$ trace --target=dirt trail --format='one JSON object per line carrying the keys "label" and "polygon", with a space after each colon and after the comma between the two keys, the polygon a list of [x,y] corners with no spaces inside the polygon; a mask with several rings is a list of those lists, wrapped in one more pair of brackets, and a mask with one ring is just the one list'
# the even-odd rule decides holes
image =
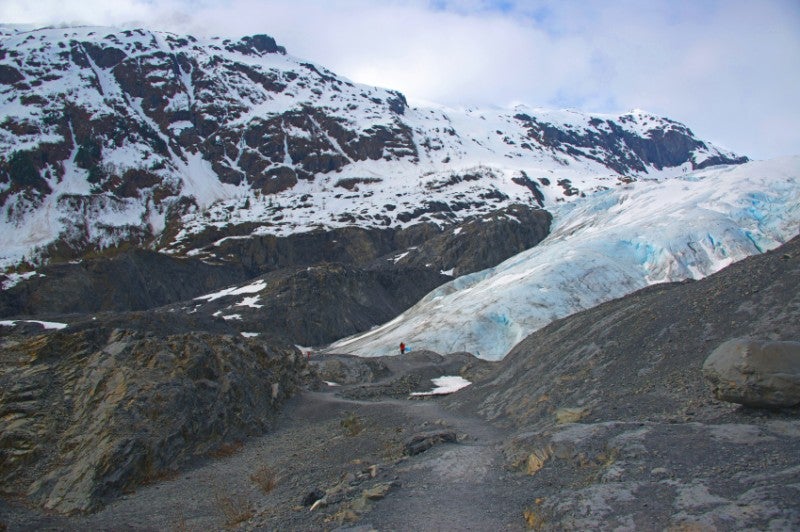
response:
{"label": "dirt trail", "polygon": [[[340,398],[335,387],[319,392],[305,391],[288,402],[270,434],[249,440],[226,457],[208,458],[176,476],[138,489],[93,515],[77,517],[50,516],[16,506],[0,508],[10,530],[47,529],[142,530],[246,528],[276,530],[328,530],[366,525],[379,530],[505,530],[522,528],[521,504],[508,496],[512,475],[503,469],[499,447],[504,434],[483,420],[449,411],[436,399],[357,401]],[[404,456],[403,445],[412,435],[439,430],[454,430],[459,442],[439,444],[416,456]],[[266,494],[251,477],[264,468],[278,475],[276,487]],[[302,501],[313,490],[331,493],[328,504],[312,511]],[[363,492],[380,485],[390,486],[386,493],[364,503]],[[363,474],[372,465],[374,476]]]}
{"label": "dirt trail", "polygon": [[[458,415],[443,409],[437,401],[411,407],[426,417],[443,420],[463,435],[458,445],[450,445],[432,449],[424,455],[406,462],[397,469],[402,487],[397,494],[380,502],[368,517],[369,522],[380,530],[505,530],[522,529],[521,508],[525,501],[509,495],[510,489],[516,482],[510,472],[505,471],[500,446],[503,441],[503,433],[479,418]],[[520,499],[526,498],[519,491]]]}

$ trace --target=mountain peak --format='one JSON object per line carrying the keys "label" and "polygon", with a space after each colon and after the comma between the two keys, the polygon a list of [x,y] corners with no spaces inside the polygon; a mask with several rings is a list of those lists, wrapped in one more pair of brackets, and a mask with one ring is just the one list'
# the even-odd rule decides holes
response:
{"label": "mountain peak", "polygon": [[258,55],[267,53],[277,53],[282,55],[286,55],[285,47],[277,45],[275,39],[264,34],[258,34],[251,36],[246,36],[236,43],[232,43],[228,40],[224,41],[226,48],[230,51],[237,51],[246,55],[254,54]]}
{"label": "mountain peak", "polygon": [[392,227],[424,222],[448,224],[518,203],[545,206],[643,176],[681,175],[689,169],[746,161],[695,138],[686,126],[651,115],[597,115],[570,110],[410,107],[400,92],[353,83],[324,68],[290,55],[271,37],[261,34],[235,40],[198,38],[148,30],[87,27],[56,27],[19,31],[7,26],[0,42],[0,183],[1,264],[8,267],[24,259],[73,259],[85,252],[128,242],[184,254],[195,248],[189,241],[213,228],[239,223],[259,234],[287,234],[319,227]]}

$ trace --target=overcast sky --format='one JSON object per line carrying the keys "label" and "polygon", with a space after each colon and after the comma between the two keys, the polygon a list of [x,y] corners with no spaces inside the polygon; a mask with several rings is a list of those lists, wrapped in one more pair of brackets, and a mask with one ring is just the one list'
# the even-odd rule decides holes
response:
{"label": "overcast sky", "polygon": [[355,81],[399,89],[413,102],[431,101],[451,105],[491,105],[503,107],[519,103],[542,107],[570,108],[613,113],[639,108],[685,122],[698,136],[755,159],[800,154],[800,1],[796,0],[630,0],[541,0],[135,0],[0,0],[0,21],[8,23],[71,23],[145,27],[198,35],[238,37],[255,33],[269,33],[292,54],[318,63]]}

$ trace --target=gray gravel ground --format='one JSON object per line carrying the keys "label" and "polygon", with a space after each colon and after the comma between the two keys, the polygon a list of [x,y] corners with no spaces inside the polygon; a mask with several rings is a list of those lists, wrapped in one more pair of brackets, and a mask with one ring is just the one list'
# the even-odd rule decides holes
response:
{"label": "gray gravel ground", "polygon": [[[508,497],[506,488],[515,475],[504,468],[500,448],[505,435],[481,419],[454,415],[441,407],[439,399],[365,401],[341,400],[331,388],[319,392],[307,391],[289,401],[273,433],[249,441],[230,455],[197,464],[177,477],[138,489],[90,516],[71,518],[45,514],[7,503],[0,507],[9,530],[165,530],[169,529],[200,530],[234,528],[281,530],[323,530],[365,523],[383,530],[408,530],[428,528],[443,530],[480,530],[523,529],[523,522],[518,502]],[[416,456],[406,456],[402,445],[414,434],[434,432],[446,429],[456,430],[458,442],[440,444]],[[275,488],[266,494],[251,477],[265,467],[277,474]],[[311,510],[302,500],[315,489],[329,492],[330,504]],[[363,492],[388,484],[388,491],[379,498],[364,500]]]}

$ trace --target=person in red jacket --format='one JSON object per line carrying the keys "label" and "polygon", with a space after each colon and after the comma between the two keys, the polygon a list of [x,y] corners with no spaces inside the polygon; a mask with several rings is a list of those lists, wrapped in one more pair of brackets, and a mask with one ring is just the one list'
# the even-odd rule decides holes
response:
{"label": "person in red jacket", "polygon": [[404,354],[406,347],[404,343],[402,342],[401,341],[399,348],[400,346],[400,351],[401,355]]}

